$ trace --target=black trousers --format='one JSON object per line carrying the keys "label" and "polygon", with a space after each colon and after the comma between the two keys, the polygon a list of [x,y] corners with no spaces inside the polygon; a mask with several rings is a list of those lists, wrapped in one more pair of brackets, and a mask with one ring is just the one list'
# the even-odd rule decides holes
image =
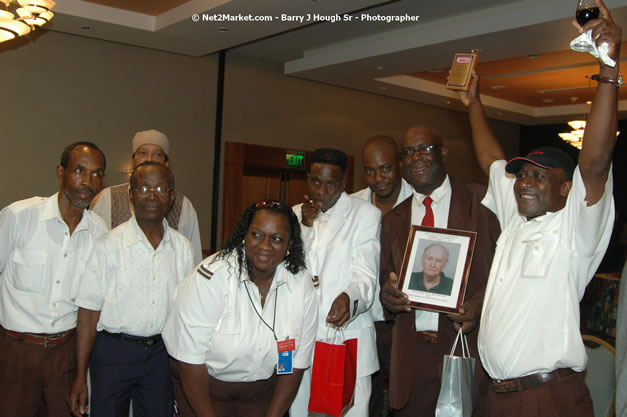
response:
{"label": "black trousers", "polygon": [[149,346],[132,343],[105,335],[100,332],[96,338],[90,359],[91,397],[91,417],[127,417],[129,413],[129,405],[132,398],[134,417],[172,417],[174,398],[168,355],[162,341]]}

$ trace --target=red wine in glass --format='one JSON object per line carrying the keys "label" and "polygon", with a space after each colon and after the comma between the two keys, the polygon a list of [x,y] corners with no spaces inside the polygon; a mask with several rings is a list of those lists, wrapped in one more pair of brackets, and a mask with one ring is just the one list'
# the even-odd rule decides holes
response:
{"label": "red wine in glass", "polygon": [[576,14],[576,19],[578,23],[582,26],[589,21],[599,18],[600,13],[599,7],[588,7],[577,9]]}

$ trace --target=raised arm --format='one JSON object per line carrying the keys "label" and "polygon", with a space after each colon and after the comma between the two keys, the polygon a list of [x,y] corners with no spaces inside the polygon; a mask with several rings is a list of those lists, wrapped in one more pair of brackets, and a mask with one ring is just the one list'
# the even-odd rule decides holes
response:
{"label": "raised arm", "polygon": [[599,59],[600,68],[599,73],[600,78],[592,104],[584,134],[583,143],[578,162],[580,171],[586,191],[586,200],[590,206],[595,204],[603,195],[607,178],[611,164],[613,151],[616,143],[618,89],[616,84],[619,74],[619,65],[622,30],[620,26],[614,23],[609,11],[602,0],[595,0],[600,9],[600,18],[589,22],[582,27],[575,23],[575,25],[582,33],[592,29],[592,39],[596,39],[597,47],[606,41],[609,46],[609,55],[616,63],[615,67],[607,66]]}
{"label": "raised arm", "polygon": [[477,160],[484,173],[488,176],[491,164],[496,160],[500,160],[505,159],[504,151],[490,128],[480,99],[479,88],[479,75],[473,70],[471,84],[468,92],[460,91],[457,92],[462,102],[468,109],[473,143]]}

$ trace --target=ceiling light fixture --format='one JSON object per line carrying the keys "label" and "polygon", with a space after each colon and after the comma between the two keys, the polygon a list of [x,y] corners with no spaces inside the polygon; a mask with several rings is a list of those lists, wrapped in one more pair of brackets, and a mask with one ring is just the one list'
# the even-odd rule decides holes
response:
{"label": "ceiling light fixture", "polygon": [[[571,132],[559,133],[560,138],[578,149],[582,149],[583,138],[586,125],[586,120],[573,120],[568,122],[568,125],[573,129]],[[616,136],[620,135],[620,131],[616,131]]]}
{"label": "ceiling light fixture", "polygon": [[5,6],[5,10],[0,10],[0,42],[4,42],[29,33],[36,28],[45,24],[53,18],[54,14],[50,10],[55,6],[55,2],[51,0],[0,0]]}

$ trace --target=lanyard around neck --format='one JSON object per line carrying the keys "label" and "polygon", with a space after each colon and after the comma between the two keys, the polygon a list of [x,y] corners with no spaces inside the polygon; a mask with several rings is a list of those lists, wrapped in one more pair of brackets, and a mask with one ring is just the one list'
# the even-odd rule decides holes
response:
{"label": "lanyard around neck", "polygon": [[277,303],[278,295],[277,288],[275,288],[275,299],[273,317],[273,322],[272,327],[265,321],[256,308],[253,301],[248,288],[247,281],[244,281],[245,286],[248,297],[255,312],[262,322],[267,327],[271,330],[276,342],[278,339],[275,333],[276,312],[277,308]]}

